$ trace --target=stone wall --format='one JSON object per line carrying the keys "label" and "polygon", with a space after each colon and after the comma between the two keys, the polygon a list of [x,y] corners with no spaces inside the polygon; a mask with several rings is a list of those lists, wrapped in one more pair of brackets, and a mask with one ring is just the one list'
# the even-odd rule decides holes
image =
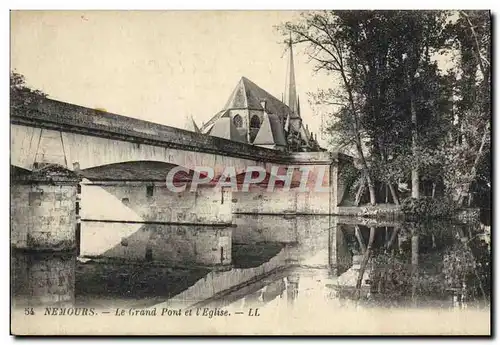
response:
{"label": "stone wall", "polygon": [[339,190],[338,185],[337,165],[309,166],[310,170],[304,192],[300,186],[302,173],[294,174],[292,186],[288,191],[280,187],[276,188],[272,191],[268,191],[266,186],[256,188],[252,188],[247,192],[240,191],[232,193],[232,213],[273,214],[277,214],[290,213],[312,215],[317,214],[336,214],[338,211],[338,199],[343,197],[344,189]]}
{"label": "stone wall", "polygon": [[170,192],[164,183],[142,182],[119,182],[93,183],[87,182],[82,185],[81,219],[106,221],[139,222],[182,223],[201,224],[209,224],[214,225],[231,223],[231,191],[211,187],[199,188],[195,192],[187,191],[180,193]]}
{"label": "stone wall", "polygon": [[47,185],[34,182],[30,184],[11,184],[11,244],[14,248],[30,250],[67,250],[75,248],[76,215],[75,210],[77,185]]}
{"label": "stone wall", "polygon": [[273,214],[293,213],[300,214],[330,214],[330,193],[324,192],[301,192],[294,189],[287,191],[278,190],[270,192],[266,190],[243,192],[233,192],[232,197],[233,209],[233,213]]}

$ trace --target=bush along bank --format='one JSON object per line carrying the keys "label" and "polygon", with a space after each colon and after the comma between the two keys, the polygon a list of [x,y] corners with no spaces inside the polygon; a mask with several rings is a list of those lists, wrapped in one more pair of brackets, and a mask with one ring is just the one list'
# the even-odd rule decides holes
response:
{"label": "bush along bank", "polygon": [[454,219],[464,211],[456,205],[453,201],[447,198],[442,198],[422,197],[420,198],[406,198],[401,204],[401,210],[406,220],[415,221],[434,219]]}

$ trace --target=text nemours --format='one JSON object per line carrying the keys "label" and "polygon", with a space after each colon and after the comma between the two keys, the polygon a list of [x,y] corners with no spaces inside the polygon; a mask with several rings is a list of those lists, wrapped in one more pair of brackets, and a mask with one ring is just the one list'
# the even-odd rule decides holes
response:
{"label": "text nemours", "polygon": [[43,315],[48,316],[89,316],[102,315],[125,316],[169,316],[173,317],[190,316],[198,316],[211,318],[237,315],[256,316],[260,316],[259,308],[249,308],[245,310],[236,310],[231,312],[227,309],[219,308],[207,308],[209,307],[184,309],[178,308],[159,308],[155,307],[149,308],[115,308],[111,311],[98,311],[94,308],[74,308],[52,307],[45,307]]}

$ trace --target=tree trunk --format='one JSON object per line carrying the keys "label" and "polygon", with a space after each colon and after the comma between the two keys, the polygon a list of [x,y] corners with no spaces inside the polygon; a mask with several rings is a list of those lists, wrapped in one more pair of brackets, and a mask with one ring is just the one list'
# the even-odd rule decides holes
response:
{"label": "tree trunk", "polygon": [[473,194],[469,189],[468,198],[468,207],[471,207],[473,198]]}
{"label": "tree trunk", "polygon": [[373,182],[370,175],[370,171],[363,152],[361,138],[361,134],[358,115],[354,101],[353,92],[349,83],[344,69],[342,68],[340,71],[348,96],[353,123],[353,132],[355,139],[356,147],[359,156],[361,160],[362,168],[365,175],[366,181],[368,185],[370,197],[370,204],[375,206],[376,202],[375,195],[375,190]]}
{"label": "tree trunk", "polygon": [[396,205],[400,205],[399,199],[396,191],[393,184],[389,183],[388,185],[390,190],[393,201]]}
{"label": "tree trunk", "polygon": [[[413,158],[417,160],[417,141],[418,137],[417,128],[417,118],[414,98],[413,91],[411,90],[410,98],[412,130],[412,150]],[[419,173],[418,162],[415,162],[416,166],[412,167],[411,174],[412,187],[411,194],[412,198],[419,198]]]}
{"label": "tree trunk", "polygon": [[376,202],[376,194],[374,184],[371,178],[369,171],[368,165],[364,156],[364,154],[362,151],[361,142],[359,138],[359,136],[357,136],[356,143],[357,150],[360,157],[363,169],[363,172],[366,183],[368,185],[370,200],[370,204],[375,206]]}
{"label": "tree trunk", "polygon": [[363,196],[366,185],[366,181],[364,177],[363,177],[360,185],[356,194],[354,204],[355,202],[355,206],[359,206],[362,196]]}
{"label": "tree trunk", "polygon": [[368,174],[367,177],[366,177],[369,190],[370,202],[371,205],[376,205],[376,195],[375,188],[370,176]]}
{"label": "tree trunk", "polygon": [[487,135],[489,131],[489,124],[485,126],[485,128],[481,141],[481,143],[470,171],[470,178],[469,182],[465,184],[458,197],[458,201],[457,202],[460,207],[463,203],[464,193],[470,193],[470,188],[473,180],[475,179],[476,175],[477,165],[478,165],[484,149],[485,143],[486,145]]}

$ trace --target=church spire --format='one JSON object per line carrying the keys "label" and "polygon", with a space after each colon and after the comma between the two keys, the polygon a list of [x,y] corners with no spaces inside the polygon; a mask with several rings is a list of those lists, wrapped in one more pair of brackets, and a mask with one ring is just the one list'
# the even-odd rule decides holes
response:
{"label": "church spire", "polygon": [[297,108],[297,97],[294,66],[293,54],[292,41],[291,32],[290,37],[287,43],[288,43],[289,53],[289,57],[287,75],[285,87],[285,104],[292,110],[292,114],[296,114]]}
{"label": "church spire", "polygon": [[183,129],[197,133],[201,133],[201,131],[197,124],[196,123],[192,115],[185,117],[185,128]]}

